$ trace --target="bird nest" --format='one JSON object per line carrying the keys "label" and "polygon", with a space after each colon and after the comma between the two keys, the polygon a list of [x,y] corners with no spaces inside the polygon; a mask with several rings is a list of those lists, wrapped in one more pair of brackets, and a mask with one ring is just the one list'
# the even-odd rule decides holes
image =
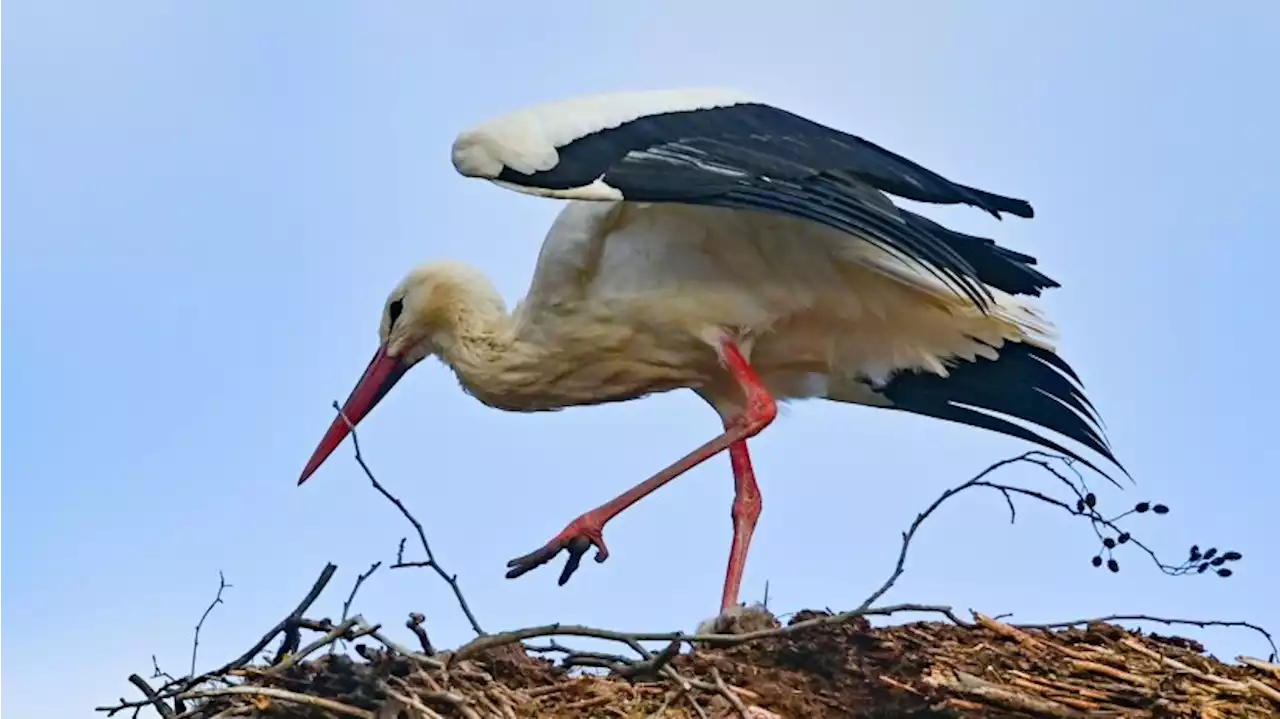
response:
{"label": "bird nest", "polygon": [[[976,613],[972,623],[921,622],[873,629],[865,617],[801,611],[784,625],[760,610],[743,614],[711,639],[679,638],[661,652],[646,652],[643,659],[572,650],[555,642],[540,647],[531,640],[556,635],[596,636],[633,644],[638,636],[556,625],[481,637],[454,652],[426,653],[396,645],[358,618],[333,628],[320,640],[271,664],[242,666],[210,678],[221,685],[188,690],[185,704],[162,703],[162,715],[187,719],[270,717],[385,719],[443,717],[780,717],[1273,717],[1280,715],[1280,665],[1242,657],[1239,664],[1226,664],[1206,654],[1196,641],[1133,631],[1103,621],[1066,629],[1020,628]],[[341,636],[358,636],[354,654],[320,651]]]}
{"label": "bird nest", "polygon": [[[220,576],[218,592],[195,626],[190,675],[173,679],[156,667],[150,681],[135,673],[128,679],[145,697],[97,708],[109,718],[125,711],[153,711],[165,719],[223,719],[261,717],[388,719],[560,717],[752,717],[1155,717],[1240,718],[1280,716],[1280,651],[1265,628],[1242,621],[1194,620],[1125,615],[1039,626],[1010,624],[975,613],[969,622],[942,605],[877,604],[901,576],[915,532],[947,499],[972,488],[999,491],[1015,519],[1014,498],[1040,502],[1088,523],[1102,545],[1092,565],[1120,571],[1115,553],[1132,549],[1146,555],[1167,576],[1230,578],[1241,553],[1193,545],[1182,563],[1168,563],[1118,523],[1134,516],[1166,515],[1168,506],[1144,501],[1115,516],[1105,515],[1074,465],[1058,470],[1043,453],[1031,452],[993,464],[971,479],[948,490],[916,516],[904,534],[893,573],[855,609],[841,614],[800,611],[784,624],[760,606],[730,612],[699,633],[629,633],[561,623],[493,634],[483,632],[454,575],[439,564],[420,521],[370,472],[353,431],[354,457],[373,487],[412,525],[424,559],[405,560],[407,538],[401,540],[389,569],[419,568],[435,573],[447,585],[477,638],[453,651],[437,651],[427,634],[424,616],[412,613],[405,624],[418,645],[406,648],[351,611],[358,590],[384,562],[376,562],[356,578],[337,622],[307,616],[338,569],[329,563],[299,604],[239,657],[211,671],[195,674],[200,631],[230,585]],[[1236,627],[1258,632],[1270,646],[1269,661],[1242,657],[1230,665],[1213,658],[1195,641],[1126,629],[1110,622],[1139,620],[1173,625]],[[1062,498],[989,478],[996,469],[1020,463],[1042,467],[1064,491]],[[948,620],[872,628],[868,618],[897,616],[903,613],[929,614]],[[561,644],[595,641],[623,655]]]}

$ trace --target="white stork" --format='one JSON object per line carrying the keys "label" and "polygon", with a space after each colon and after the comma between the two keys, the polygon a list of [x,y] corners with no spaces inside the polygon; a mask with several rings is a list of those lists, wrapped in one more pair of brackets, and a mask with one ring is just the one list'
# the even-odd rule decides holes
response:
{"label": "white stork", "polygon": [[719,413],[724,432],[632,489],[577,518],[542,548],[507,563],[513,579],[568,551],[559,582],[564,585],[592,545],[597,563],[609,555],[601,531],[611,518],[669,481],[727,448],[734,474],[733,537],[720,609],[736,607],[745,558],[762,505],[746,442],[772,422],[778,401],[815,398],[901,410],[972,425],[1029,440],[1093,466],[1073,451],[995,413],[1041,426],[1095,451],[1121,469],[1074,371],[1052,350],[1052,327],[1025,297],[1059,285],[1032,267],[1036,259],[945,227],[893,204],[885,192],[926,203],[973,205],[995,215],[1034,216],[1027,202],[960,185],[867,141],[737,93],[713,90],[618,93],[563,101],[516,112],[460,134],[451,148],[456,171],[522,193],[567,200],[544,240],[528,293],[512,313],[483,274],[459,263],[437,262],[413,269],[388,295],[379,324],[380,347],[301,474],[299,485],[315,471],[349,432],[413,365],[436,355],[455,372],[464,390],[492,408],[529,412],[626,400],[679,388],[693,390]]}

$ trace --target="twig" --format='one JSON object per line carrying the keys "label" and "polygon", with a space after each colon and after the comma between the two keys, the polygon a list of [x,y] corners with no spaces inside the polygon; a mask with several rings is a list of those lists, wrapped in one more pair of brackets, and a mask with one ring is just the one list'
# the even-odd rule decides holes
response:
{"label": "twig", "polygon": [[159,678],[163,678],[170,682],[176,681],[174,677],[161,669],[158,665],[158,661],[156,655],[152,653],[151,657],[153,665],[153,673],[151,678],[155,679]]}
{"label": "twig", "polygon": [[364,459],[361,450],[355,426],[345,414],[336,400],[332,405],[348,428],[352,441],[355,459],[374,488],[397,508],[400,512],[414,527],[426,557],[426,562],[402,562],[403,540],[401,544],[401,551],[391,568],[426,567],[436,572],[451,588],[463,612],[475,633],[481,636],[485,635],[460,588],[457,581],[457,575],[447,573],[438,563],[428,541],[422,524],[407,508],[402,501],[387,490],[377,479]]}
{"label": "twig", "polygon": [[[392,677],[387,681],[383,683],[383,689],[411,707],[427,709],[417,698],[451,705],[461,713],[465,719],[480,719],[479,714],[470,706],[471,702],[466,698],[456,693],[439,689],[425,692],[420,691],[414,692],[403,679]],[[389,682],[394,682],[410,692],[398,696],[390,689]]]}
{"label": "twig", "polygon": [[653,713],[648,715],[647,719],[653,719],[661,717],[665,715],[664,713],[671,702],[682,694],[683,690],[678,688],[669,691],[665,694],[662,702],[659,706]]}
{"label": "twig", "polygon": [[[342,606],[342,611],[340,622],[345,623],[349,615],[350,609],[354,602],[356,596],[363,583],[381,566],[382,561],[377,561],[371,564],[367,571],[358,575],[349,593]],[[329,650],[331,654],[337,651],[339,643],[345,644],[345,640],[340,638],[339,640],[329,644]]]}
{"label": "twig", "polygon": [[686,700],[700,719],[709,719],[709,718],[705,711],[698,702],[692,691],[688,690],[690,685],[686,684],[683,695]]}
{"label": "twig", "polygon": [[365,625],[361,618],[357,616],[346,620],[306,646],[285,656],[279,663],[273,665],[270,671],[274,673],[280,673],[295,665],[313,652],[325,646],[333,646],[337,641],[345,639],[351,641],[377,631],[378,627]]}
{"label": "twig", "polygon": [[655,675],[661,671],[678,654],[682,644],[680,640],[673,639],[664,649],[647,660],[631,663],[617,673],[624,678],[633,680]]}
{"label": "twig", "polygon": [[358,719],[376,719],[374,712],[356,707],[334,700],[302,694],[277,688],[249,686],[236,686],[183,693],[183,698],[208,698],[233,695],[261,696],[301,705],[324,709]]}
{"label": "twig", "polygon": [[[278,635],[290,627],[296,628],[301,621],[302,616],[317,599],[336,571],[337,566],[331,563],[326,565],[308,593],[293,611],[259,639],[251,648],[235,659],[216,669],[197,676],[188,677],[178,681],[175,685],[165,685],[156,695],[163,699],[178,697],[199,684],[210,679],[224,675],[247,664]],[[121,702],[115,706],[107,707],[96,707],[95,711],[106,712],[109,717],[124,709],[144,706],[151,702]]]}
{"label": "twig", "polygon": [[643,641],[677,641],[691,644],[704,643],[730,646],[764,638],[779,636],[814,628],[847,622],[858,617],[871,616],[885,616],[905,612],[920,612],[941,614],[960,626],[971,625],[957,617],[950,606],[903,603],[895,605],[852,610],[801,621],[787,626],[739,634],[687,634],[680,632],[655,633],[647,632],[623,632],[578,625],[552,624],[487,635],[473,640],[449,655],[444,664],[452,665],[464,659],[489,650],[528,639],[557,636],[580,636],[624,643],[635,648],[639,646],[646,660],[654,656],[637,643]]}
{"label": "twig", "polygon": [[164,719],[172,719],[176,716],[176,712],[165,703],[165,699],[160,696],[142,677],[135,673],[129,676],[128,681],[136,687],[146,696],[148,701]]}
{"label": "twig", "polygon": [[[445,663],[434,657],[415,652],[399,644],[377,631],[369,631],[369,637],[382,644],[388,649],[400,655],[413,660],[431,669],[444,669]],[[369,626],[361,621],[361,628]]]}
{"label": "twig", "polygon": [[[1131,544],[1142,549],[1163,572],[1175,576],[1205,570],[1210,562],[1200,562],[1193,546],[1191,559],[1180,565],[1169,565],[1160,560],[1154,551],[1114,524],[1117,520],[1132,513],[1143,513],[1153,508],[1157,514],[1167,513],[1167,507],[1140,502],[1133,509],[1111,518],[1103,517],[1095,507],[1096,498],[1069,457],[1034,450],[990,464],[970,480],[945,491],[915,518],[903,535],[895,567],[888,578],[859,605],[859,610],[870,607],[892,588],[904,572],[906,559],[912,542],[924,521],[949,499],[962,492],[975,487],[982,487],[1000,492],[1009,506],[1011,523],[1017,516],[1013,495],[1034,499],[1064,510],[1073,515],[1088,519],[1108,555],[1119,544]],[[1073,492],[1075,505],[1034,490],[992,482],[985,479],[998,469],[1017,463],[1033,464],[1047,471]],[[1075,482],[1050,463],[1054,460],[1062,462],[1077,477]],[[1119,570],[1119,564],[1110,557],[1107,565],[1113,572]],[[1116,538],[1104,536],[1102,528],[1115,532]],[[1103,562],[1100,554],[1093,559],[1095,566],[1101,566]],[[1231,571],[1218,571],[1221,576],[1230,576]],[[1224,559],[1218,558],[1214,566],[1220,566]],[[1224,553],[1239,559],[1238,553]]]}
{"label": "twig", "polygon": [[345,622],[348,618],[350,609],[361,586],[381,565],[382,561],[377,561],[372,564],[366,572],[358,575],[352,587],[348,596],[342,606],[342,610],[341,621]]}
{"label": "twig", "polygon": [[233,587],[226,582],[223,572],[219,569],[219,585],[214,599],[204,611],[195,627],[194,632],[191,655],[190,668],[188,676],[194,677],[196,672],[196,667],[200,633],[205,622],[214,608],[223,602],[222,595],[225,589]]}
{"label": "twig", "polygon": [[405,623],[406,627],[415,634],[424,653],[430,656],[436,653],[432,643],[424,627],[422,626],[425,621],[425,617],[422,613],[411,612]]}
{"label": "twig", "polygon": [[336,571],[337,565],[329,563],[322,572],[321,576],[293,612],[280,622],[254,647],[236,660],[235,666],[241,666],[251,660],[254,655],[263,650],[275,635],[282,632],[286,635],[271,664],[277,663],[289,652],[296,650],[300,640],[299,629],[303,615],[317,599]]}
{"label": "twig", "polygon": [[728,686],[723,679],[717,668],[711,667],[711,674],[718,692],[726,699],[739,715],[741,719],[750,719],[750,715],[742,701]]}
{"label": "twig", "polygon": [[1264,628],[1251,622],[1223,620],[1202,620],[1158,617],[1144,614],[1117,614],[1085,619],[1052,623],[1012,624],[1018,629],[1060,629],[1091,624],[1124,621],[1141,621],[1161,623],[1167,626],[1184,625],[1195,626],[1199,628],[1220,627],[1246,628],[1256,632],[1264,637],[1270,648],[1273,657],[1280,654],[1272,634]]}
{"label": "twig", "polygon": [[402,694],[396,691],[385,681],[379,681],[380,688],[392,699],[405,707],[414,709],[420,714],[427,719],[444,719],[441,715],[420,702],[411,692]]}

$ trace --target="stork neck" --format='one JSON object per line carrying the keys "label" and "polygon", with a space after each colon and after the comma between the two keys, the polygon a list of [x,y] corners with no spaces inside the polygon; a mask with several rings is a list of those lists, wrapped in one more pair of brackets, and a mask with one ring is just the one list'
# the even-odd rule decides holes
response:
{"label": "stork neck", "polygon": [[519,364],[520,351],[511,316],[504,312],[464,313],[459,315],[453,327],[440,333],[436,341],[442,361],[452,369],[465,390],[487,404],[501,405],[499,398],[510,392],[511,374]]}

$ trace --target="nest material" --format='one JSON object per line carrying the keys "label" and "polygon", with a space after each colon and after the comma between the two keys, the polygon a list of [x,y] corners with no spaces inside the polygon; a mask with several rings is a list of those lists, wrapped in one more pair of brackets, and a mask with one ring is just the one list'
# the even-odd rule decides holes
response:
{"label": "nest material", "polygon": [[[235,671],[237,688],[186,707],[187,718],[278,717],[386,719],[440,717],[748,717],[755,719],[822,717],[1160,717],[1247,718],[1280,717],[1280,665],[1249,659],[1230,666],[1205,654],[1202,646],[1191,640],[1146,634],[1103,623],[1067,630],[1024,630],[979,615],[971,627],[931,621],[874,629],[862,618],[725,647],[701,646],[674,656],[666,666],[644,677],[614,662],[612,674],[584,674],[527,652],[517,642],[491,648],[451,662],[447,654],[417,658],[371,643],[359,648],[359,657],[333,653],[284,668],[248,667]],[[819,615],[805,611],[790,619],[792,624]],[[595,655],[608,668],[608,655]]]}

